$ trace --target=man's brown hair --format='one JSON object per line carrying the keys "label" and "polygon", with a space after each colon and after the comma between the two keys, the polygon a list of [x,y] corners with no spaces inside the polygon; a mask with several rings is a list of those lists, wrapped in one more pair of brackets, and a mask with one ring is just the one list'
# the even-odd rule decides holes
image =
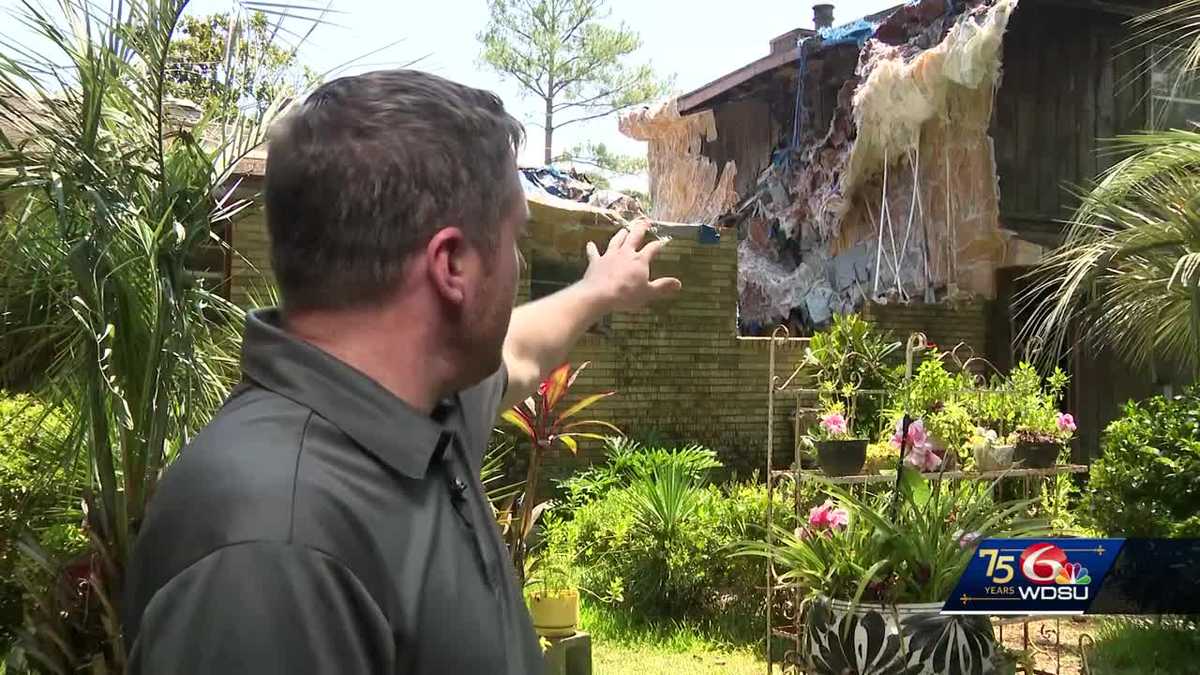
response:
{"label": "man's brown hair", "polygon": [[496,244],[496,225],[513,207],[511,172],[525,131],[496,95],[419,71],[395,69],[336,79],[321,86],[271,131],[264,192],[272,262],[285,307],[293,309],[330,309],[356,306],[376,301],[395,289],[408,256],[424,246],[438,229],[451,225],[462,227],[472,241],[488,249]]}

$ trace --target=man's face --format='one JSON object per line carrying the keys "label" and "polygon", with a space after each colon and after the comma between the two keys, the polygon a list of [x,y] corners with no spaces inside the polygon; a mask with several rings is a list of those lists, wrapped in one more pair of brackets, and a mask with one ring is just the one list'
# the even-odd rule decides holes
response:
{"label": "man's face", "polygon": [[523,233],[529,213],[515,168],[510,177],[511,187],[510,202],[513,206],[497,225],[496,246],[490,251],[482,250],[481,280],[475,286],[476,292],[467,307],[467,313],[464,319],[468,340],[464,366],[469,382],[474,383],[495,372],[501,364],[503,345],[516,296],[516,290],[520,272],[519,238]]}

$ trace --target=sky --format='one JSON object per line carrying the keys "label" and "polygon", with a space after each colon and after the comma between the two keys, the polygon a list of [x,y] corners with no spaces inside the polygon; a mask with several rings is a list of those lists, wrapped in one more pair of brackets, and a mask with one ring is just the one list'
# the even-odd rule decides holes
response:
{"label": "sky", "polygon": [[[479,63],[477,34],[487,25],[487,0],[332,0],[334,25],[320,25],[301,52],[302,62],[322,73],[398,41],[399,43],[340,72],[345,74],[398,65],[420,58],[415,67],[473,86],[493,90],[526,125],[529,138],[519,160],[524,164],[540,165],[542,157],[542,129],[536,126],[538,102],[520,94],[520,89]],[[770,39],[797,27],[812,28],[812,3],[781,0],[740,0],[736,2],[713,2],[705,0],[609,0],[610,22],[623,22],[640,34],[644,45],[629,61],[650,64],[660,76],[673,76],[676,93],[686,93],[768,53]],[[555,133],[555,152],[586,142],[603,143],[613,150],[629,154],[645,154],[645,144],[620,135],[615,116],[569,126]],[[896,5],[896,0],[846,0],[835,3],[835,21],[841,23]],[[235,0],[193,0],[188,11],[203,14],[229,10]],[[279,2],[323,6],[323,0],[273,0]],[[8,9],[18,4],[18,0],[0,0],[0,7]],[[0,33],[11,35],[9,27],[0,27]],[[10,23],[5,16],[0,26]]]}

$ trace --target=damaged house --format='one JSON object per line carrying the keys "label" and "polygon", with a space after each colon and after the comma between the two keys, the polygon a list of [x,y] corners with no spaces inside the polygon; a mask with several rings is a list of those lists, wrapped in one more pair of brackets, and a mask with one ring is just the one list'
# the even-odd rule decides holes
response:
{"label": "damaged house", "polygon": [[742,334],[763,334],[782,322],[797,332],[826,323],[833,313],[858,311],[867,303],[934,303],[995,298],[1004,292],[1004,269],[1034,261],[1041,245],[1054,244],[1073,201],[1065,186],[1086,184],[1105,164],[1097,139],[1149,126],[1155,100],[1147,95],[1148,77],[1135,71],[1140,55],[1118,45],[1129,34],[1123,22],[1147,8],[1082,0],[923,0],[834,27],[829,4],[816,6],[818,31],[794,30],[771,41],[771,54],[671,102],[624,117],[621,131],[650,145],[654,215],[668,220],[717,218],[739,236],[739,322]]}
{"label": "damaged house", "polygon": [[[1145,50],[1130,47],[1128,20],[1155,7],[1085,0],[918,0],[880,13],[835,26],[830,5],[814,6],[816,30],[795,29],[771,40],[769,54],[674,100],[630,113],[620,121],[623,134],[648,142],[654,217],[719,223],[737,241],[737,325],[742,336],[766,335],[784,324],[792,336],[808,334],[838,313],[912,311],[923,305],[983,313],[987,321],[986,356],[1003,370],[1020,354],[1012,345],[1019,318],[1012,305],[1023,275],[1046,247],[1058,244],[1074,204],[1072,187],[1085,185],[1116,159],[1099,140],[1165,123],[1200,119],[1198,104],[1173,97],[1163,83],[1175,81],[1177,73],[1147,71]],[[1083,446],[1096,447],[1097,433],[1126,398],[1148,394],[1156,376],[1126,373],[1101,354],[1073,355],[1067,365],[1073,376],[1071,408],[1089,414]],[[941,318],[903,325],[933,333]]]}

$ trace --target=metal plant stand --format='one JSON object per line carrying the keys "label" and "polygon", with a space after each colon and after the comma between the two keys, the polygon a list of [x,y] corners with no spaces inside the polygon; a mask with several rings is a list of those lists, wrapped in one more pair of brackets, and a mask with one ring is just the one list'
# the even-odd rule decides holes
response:
{"label": "metal plant stand", "polygon": [[[847,486],[852,493],[859,485],[864,493],[871,484],[895,482],[896,476],[884,474],[830,477],[820,472],[802,469],[800,443],[795,442],[791,469],[776,471],[774,453],[776,408],[781,402],[793,400],[796,439],[800,437],[801,417],[821,411],[819,407],[804,405],[805,399],[813,400],[822,392],[818,390],[793,386],[803,366],[784,369],[782,378],[776,359],[777,346],[787,339],[786,329],[780,328],[772,335],[769,356],[766,468],[767,491],[766,526],[767,561],[766,570],[766,658],[768,675],[773,675],[776,663],[780,663],[782,672],[808,672],[802,596],[805,589],[796,584],[781,582],[774,566],[772,553],[774,545],[774,498],[781,481],[791,481],[795,498],[793,508],[798,523],[803,521],[800,486],[807,482]],[[1034,675],[1062,675],[1062,616],[1028,617],[992,618],[1000,644],[1004,644],[1006,630],[1021,630],[1022,651],[1045,651],[1030,634],[1031,623],[1042,622],[1038,636],[1042,645],[1052,641],[1055,652],[1055,671],[1018,666],[1016,671]],[[1038,490],[1044,480],[1058,475],[1088,473],[1087,465],[1067,464],[1044,469],[1016,469],[981,472],[954,470],[922,474],[927,478],[939,480],[1020,482],[1022,492],[1027,499]],[[911,377],[914,345],[923,343],[924,335],[914,334],[908,342],[907,377]],[[780,659],[772,652],[772,643],[778,639],[785,639],[787,647]],[[881,397],[891,392],[875,390],[858,390],[855,395]],[[1081,635],[1079,639],[1080,657],[1085,670],[1084,642],[1091,642],[1090,636]],[[1054,629],[1048,629],[1044,622],[1054,621]],[[781,604],[777,617],[776,602]]]}

